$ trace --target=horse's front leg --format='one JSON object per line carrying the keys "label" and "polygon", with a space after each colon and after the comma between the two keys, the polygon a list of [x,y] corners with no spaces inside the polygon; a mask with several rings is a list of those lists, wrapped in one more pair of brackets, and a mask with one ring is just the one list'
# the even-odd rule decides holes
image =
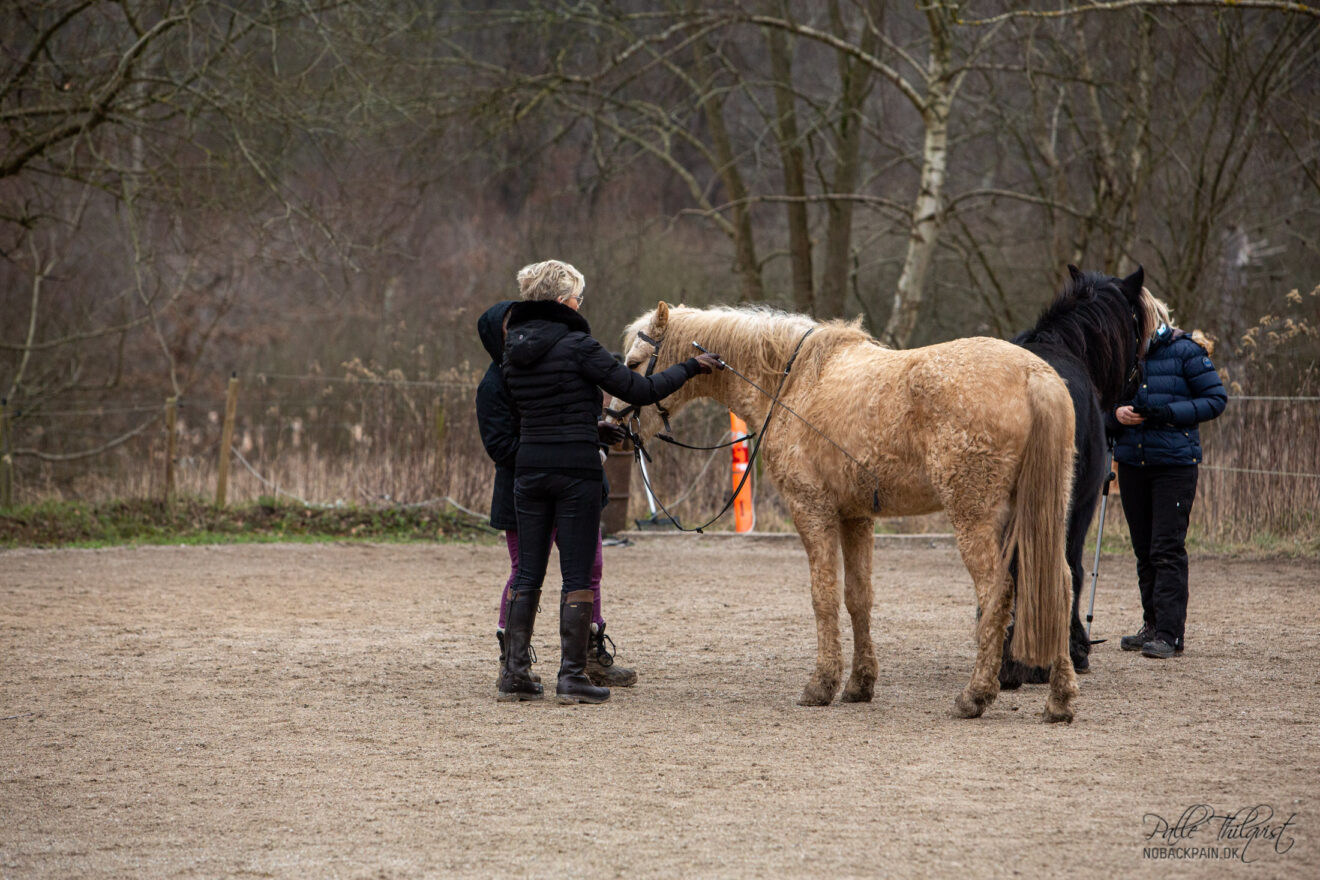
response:
{"label": "horse's front leg", "polygon": [[878,667],[870,630],[873,595],[871,578],[874,537],[872,521],[869,517],[843,520],[841,527],[844,567],[844,599],[852,624],[854,654],[851,675],[840,699],[845,702],[868,702],[872,699]]}
{"label": "horse's front leg", "polygon": [[794,512],[795,523],[808,556],[811,578],[812,602],[817,628],[817,660],[815,670],[804,689],[798,705],[821,706],[830,704],[839,688],[842,670],[839,624],[838,564],[839,546],[839,528],[837,517]]}

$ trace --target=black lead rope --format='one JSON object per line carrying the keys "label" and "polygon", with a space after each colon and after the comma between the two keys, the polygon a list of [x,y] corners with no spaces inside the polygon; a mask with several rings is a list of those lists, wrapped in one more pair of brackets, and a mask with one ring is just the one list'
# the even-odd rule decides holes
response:
{"label": "black lead rope", "polygon": [[655,438],[677,447],[698,451],[713,451],[732,446],[738,443],[754,439],[758,435],[754,432],[750,432],[725,442],[715,445],[705,446],[691,445],[680,441],[667,434],[657,434]]}
{"label": "black lead rope", "polygon": [[[745,470],[738,484],[721,509],[714,517],[697,527],[684,527],[659,499],[652,487],[645,468],[641,466],[641,457],[645,454],[647,462],[651,460],[644,448],[640,434],[629,425],[629,434],[634,446],[634,456],[638,461],[644,484],[647,490],[656,503],[677,529],[702,534],[704,530],[728,512],[741,492],[754,467],[753,467],[762,446],[780,394],[788,378],[794,363],[805,341],[816,329],[813,325],[800,339],[785,367],[765,419],[759,431],[747,436],[755,437],[755,442],[749,457],[748,466]],[[720,364],[762,391],[763,394],[767,393],[720,359]],[[694,341],[692,344],[704,353],[711,353]],[[634,414],[631,421],[638,421],[638,429],[640,424]],[[671,440],[676,445],[685,446]],[[721,447],[708,447],[716,450]],[[653,369],[654,359],[650,368]]]}

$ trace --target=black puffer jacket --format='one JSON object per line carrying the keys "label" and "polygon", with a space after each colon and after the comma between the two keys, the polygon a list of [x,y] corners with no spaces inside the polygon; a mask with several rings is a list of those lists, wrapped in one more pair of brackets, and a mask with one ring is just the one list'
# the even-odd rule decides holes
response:
{"label": "black puffer jacket", "polygon": [[500,369],[504,343],[503,320],[515,301],[503,301],[493,306],[480,316],[477,323],[478,332],[483,345],[491,357],[491,362],[479,384],[476,396],[476,407],[479,429],[485,450],[496,466],[491,504],[490,526],[503,530],[516,530],[517,524],[513,495],[514,469],[519,443],[519,417],[503,381]]}
{"label": "black puffer jacket", "polygon": [[603,408],[602,389],[630,404],[652,404],[673,393],[700,371],[695,357],[646,378],[627,369],[591,336],[588,322],[574,310],[556,301],[517,302],[510,312],[502,372],[521,416],[520,442],[516,458],[516,468],[534,470],[603,471],[597,449],[597,420]]}

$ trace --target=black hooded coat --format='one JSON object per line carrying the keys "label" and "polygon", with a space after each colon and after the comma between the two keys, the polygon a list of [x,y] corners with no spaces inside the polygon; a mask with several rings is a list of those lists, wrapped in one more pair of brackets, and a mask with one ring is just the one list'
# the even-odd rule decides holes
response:
{"label": "black hooded coat", "polygon": [[476,407],[479,431],[486,451],[495,464],[495,474],[490,511],[490,526],[502,530],[516,530],[517,524],[513,495],[514,469],[519,446],[520,418],[502,378],[500,365],[503,358],[504,338],[503,321],[515,301],[503,301],[489,308],[477,321],[478,334],[492,361],[479,383],[476,396]]}

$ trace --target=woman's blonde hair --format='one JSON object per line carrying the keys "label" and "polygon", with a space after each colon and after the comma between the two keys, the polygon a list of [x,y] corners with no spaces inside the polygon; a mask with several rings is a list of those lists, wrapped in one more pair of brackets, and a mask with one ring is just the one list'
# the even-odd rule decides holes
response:
{"label": "woman's blonde hair", "polygon": [[1168,306],[1165,302],[1149,293],[1148,289],[1143,288],[1143,292],[1149,295],[1149,300],[1156,320],[1153,325],[1157,329],[1161,323],[1173,327],[1173,320]]}
{"label": "woman's blonde hair", "polygon": [[581,297],[585,284],[583,275],[572,265],[556,260],[549,260],[527,265],[518,271],[516,276],[522,300],[559,300],[571,297]]}
{"label": "woman's blonde hair", "polygon": [[[1149,310],[1156,320],[1153,325],[1157,331],[1161,323],[1171,328],[1174,327],[1173,318],[1167,303],[1151,295],[1149,299]],[[1188,334],[1192,340],[1205,349],[1208,355],[1213,355],[1215,344],[1215,338],[1198,329],[1192,331]],[[1143,292],[1149,294],[1149,291],[1143,288]]]}

